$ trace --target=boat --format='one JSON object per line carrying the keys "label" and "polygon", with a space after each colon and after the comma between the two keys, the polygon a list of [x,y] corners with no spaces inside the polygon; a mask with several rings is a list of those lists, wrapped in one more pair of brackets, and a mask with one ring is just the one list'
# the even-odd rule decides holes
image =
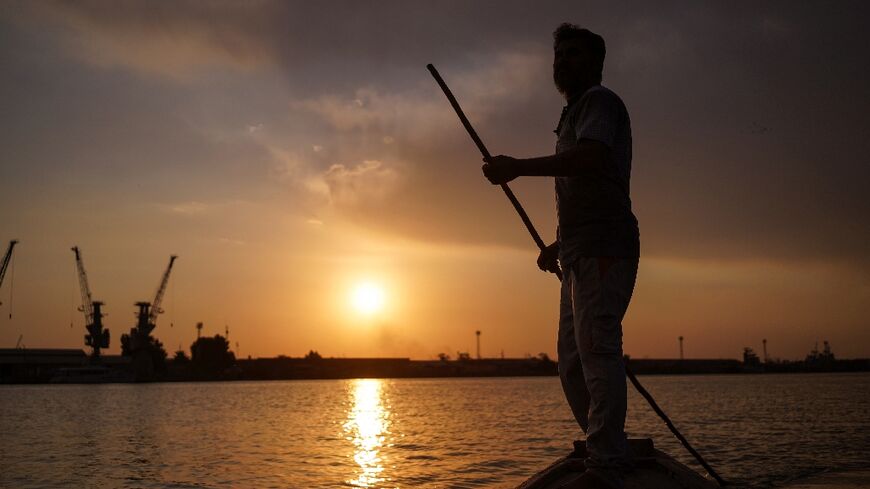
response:
{"label": "boat", "polygon": [[[624,474],[625,489],[712,489],[720,487],[716,482],[703,476],[661,451],[655,448],[652,439],[628,439],[628,446],[633,466],[632,470]],[[574,442],[574,452],[556,461],[518,486],[517,489],[553,489],[562,488],[576,480],[585,469],[584,460],[586,455],[585,441],[579,440]]]}

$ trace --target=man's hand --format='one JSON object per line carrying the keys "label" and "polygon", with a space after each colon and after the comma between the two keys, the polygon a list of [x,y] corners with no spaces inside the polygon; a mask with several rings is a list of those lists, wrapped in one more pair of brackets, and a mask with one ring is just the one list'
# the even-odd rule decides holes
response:
{"label": "man's hand", "polygon": [[509,156],[499,155],[490,158],[482,167],[482,170],[487,179],[493,184],[498,185],[507,183],[519,176],[519,169],[518,160]]}
{"label": "man's hand", "polygon": [[548,246],[543,250],[541,251],[537,260],[537,264],[540,269],[544,271],[555,273],[559,270],[558,258],[559,252],[559,244],[558,241]]}

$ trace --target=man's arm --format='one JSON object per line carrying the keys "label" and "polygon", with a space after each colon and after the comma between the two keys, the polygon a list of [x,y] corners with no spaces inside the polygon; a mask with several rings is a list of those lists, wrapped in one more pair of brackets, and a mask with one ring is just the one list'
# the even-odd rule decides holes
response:
{"label": "man's arm", "polygon": [[495,156],[483,165],[482,170],[491,183],[496,184],[506,183],[520,176],[536,176],[565,177],[580,176],[604,167],[610,156],[610,150],[607,145],[599,141],[588,139],[581,139],[578,145],[573,149],[553,155],[523,159],[518,159],[503,155]]}

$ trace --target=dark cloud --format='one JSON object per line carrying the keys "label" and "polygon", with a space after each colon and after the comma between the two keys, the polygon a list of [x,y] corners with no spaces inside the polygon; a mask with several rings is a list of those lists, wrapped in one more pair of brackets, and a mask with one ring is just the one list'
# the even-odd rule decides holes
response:
{"label": "dark cloud", "polygon": [[[499,242],[528,247],[528,239],[501,195],[479,178],[479,158],[424,69],[428,61],[438,65],[494,153],[533,155],[552,150],[552,127],[562,105],[549,78],[550,34],[555,24],[569,19],[601,32],[609,45],[604,81],[623,97],[631,112],[635,141],[633,190],[645,254],[721,258],[833,259],[868,267],[870,201],[864,188],[870,179],[864,123],[870,103],[864,84],[870,73],[863,41],[866,3],[784,2],[738,5],[669,2],[662,4],[547,2],[532,7],[523,2],[374,3],[334,2],[327,6],[304,2],[191,2],[56,2],[5,8],[3,59],[26,71],[4,75],[4,104],[19,108],[4,115],[2,124],[16,134],[15,153],[23,159],[52,159],[33,138],[39,127],[15,99],[35,99],[71,116],[53,126],[67,125],[78,140],[96,136],[125,144],[99,152],[135,164],[123,151],[162,141],[161,161],[190,161],[195,169],[184,176],[191,179],[216,159],[228,162],[214,177],[245,177],[268,187],[267,177],[287,186],[290,206],[303,205],[314,215],[323,201],[303,196],[315,181],[335,177],[329,168],[343,168],[346,174],[366,161],[402,162],[391,198],[342,207],[339,212],[361,225],[427,240]],[[64,51],[97,67],[96,71],[59,60],[73,72],[60,84],[49,66],[40,68],[15,49],[46,50],[44,38],[54,39]],[[524,201],[547,235],[552,230],[552,191],[548,182],[534,181],[517,184]],[[152,108],[173,105],[182,116],[153,133],[152,143],[134,138],[161,124]],[[121,109],[128,111],[129,131],[94,132],[106,110],[110,121],[122,120]],[[261,137],[214,136],[249,127],[263,127]],[[122,104],[132,95],[143,100],[136,109]],[[41,35],[23,26],[53,26]]]}

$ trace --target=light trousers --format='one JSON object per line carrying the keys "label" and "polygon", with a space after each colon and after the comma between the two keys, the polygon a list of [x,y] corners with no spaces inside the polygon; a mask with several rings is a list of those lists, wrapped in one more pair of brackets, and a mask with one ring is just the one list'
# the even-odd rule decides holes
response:
{"label": "light trousers", "polygon": [[638,267],[638,258],[587,258],[583,257],[563,268],[564,277],[561,290],[558,342],[558,368],[564,392],[574,416],[587,437],[586,441],[588,456],[586,466],[588,470],[595,470],[612,481],[617,488],[621,486],[620,472],[627,463],[627,445],[624,427],[625,423],[627,390],[622,345],[622,321],[633,293]]}

